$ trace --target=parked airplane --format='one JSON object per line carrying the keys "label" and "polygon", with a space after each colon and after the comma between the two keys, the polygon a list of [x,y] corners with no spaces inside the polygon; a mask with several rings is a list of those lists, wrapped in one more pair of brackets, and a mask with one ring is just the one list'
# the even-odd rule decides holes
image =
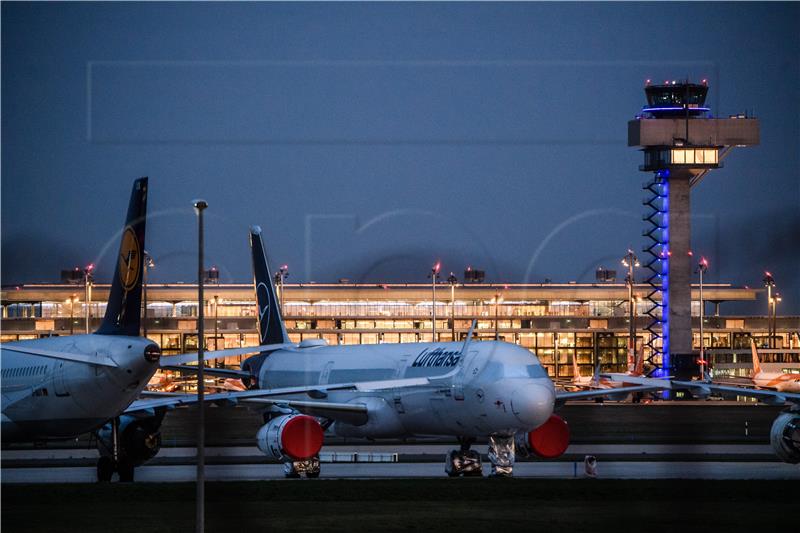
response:
{"label": "parked airplane", "polygon": [[[568,382],[567,386],[584,390],[590,390],[594,389],[601,390],[619,389],[628,385],[623,381],[615,381],[610,377],[605,375],[601,375],[599,371],[599,362],[593,376],[581,376],[576,356],[572,357],[573,374],[572,379]],[[627,372],[623,374],[614,374],[614,376],[622,377],[627,376],[639,377],[644,375],[643,368],[644,355],[638,352],[633,362],[629,364],[629,368]],[[614,401],[626,401],[630,395],[629,393],[617,393],[609,392],[607,399]]]}
{"label": "parked airplane", "polygon": [[750,397],[771,405],[785,405],[786,409],[779,414],[773,422],[770,433],[770,441],[772,449],[778,458],[787,463],[795,464],[800,463],[800,394],[784,391],[763,389],[723,384],[707,380],[698,380],[686,381],[670,379],[659,379],[608,374],[609,379],[650,386],[664,389],[685,390],[698,399],[708,398],[712,394],[727,397]]}
{"label": "parked airplane", "polygon": [[139,336],[143,257],[148,179],[144,177],[134,181],[106,313],[100,328],[93,334],[56,337],[5,343],[0,348],[2,371],[2,438],[4,442],[31,441],[70,438],[95,429],[118,416],[138,395],[158,367],[160,348],[150,340]]}
{"label": "parked airplane", "polygon": [[[257,447],[272,460],[284,462],[286,477],[316,477],[320,474],[319,454],[326,429],[338,436],[374,439],[422,436],[456,436],[461,447],[447,454],[445,470],[449,476],[482,475],[480,455],[470,448],[478,438],[488,438],[492,475],[512,475],[516,452],[550,458],[563,454],[569,443],[569,427],[553,410],[567,400],[608,395],[608,391],[557,392],[535,355],[517,345],[495,341],[472,342],[472,329],[463,342],[444,342],[344,346],[327,346],[323,339],[307,339],[297,344],[291,343],[285,329],[258,227],[252,228],[250,233],[256,293],[259,313],[260,353],[245,360],[239,373],[251,390],[208,395],[208,400],[226,400],[254,404],[262,409],[265,424],[256,434]],[[195,402],[196,398],[181,397],[139,401],[132,408],[148,405],[173,405]],[[615,390],[623,393],[657,389],[642,385]],[[177,364],[192,361],[193,354],[167,358]],[[207,360],[225,356],[223,352],[207,356]]]}
{"label": "parked airplane", "polygon": [[800,393],[800,374],[785,373],[779,372],[767,372],[762,370],[755,342],[751,338],[751,346],[753,367],[752,382],[756,387],[764,389],[773,389],[780,392],[787,392]]}

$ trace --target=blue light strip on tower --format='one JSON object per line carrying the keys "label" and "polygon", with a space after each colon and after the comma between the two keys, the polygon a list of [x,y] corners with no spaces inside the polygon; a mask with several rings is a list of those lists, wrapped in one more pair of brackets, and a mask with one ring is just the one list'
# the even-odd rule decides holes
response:
{"label": "blue light strip on tower", "polygon": [[662,309],[662,358],[661,377],[668,376],[671,365],[670,361],[669,338],[669,259],[670,253],[669,236],[669,170],[664,170],[658,174],[664,179],[662,195],[664,195],[662,227],[662,240],[663,244],[661,265],[662,283],[661,287]]}

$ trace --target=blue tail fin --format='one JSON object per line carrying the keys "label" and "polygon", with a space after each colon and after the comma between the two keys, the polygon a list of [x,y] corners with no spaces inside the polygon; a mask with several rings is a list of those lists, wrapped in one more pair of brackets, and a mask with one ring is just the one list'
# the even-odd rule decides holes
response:
{"label": "blue tail fin", "polygon": [[140,329],[143,261],[144,256],[146,212],[148,177],[143,177],[134,182],[119,251],[116,257],[116,266],[105,316],[101,325],[95,334],[139,336]]}
{"label": "blue tail fin", "polygon": [[254,281],[258,310],[258,320],[260,340],[261,345],[285,343],[290,343],[285,327],[268,263],[261,236],[261,227],[253,226],[250,230],[250,241],[253,265]]}

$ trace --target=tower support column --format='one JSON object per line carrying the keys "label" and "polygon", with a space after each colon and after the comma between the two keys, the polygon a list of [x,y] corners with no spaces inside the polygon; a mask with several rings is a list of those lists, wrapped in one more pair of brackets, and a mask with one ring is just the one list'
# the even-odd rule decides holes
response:
{"label": "tower support column", "polygon": [[691,307],[691,286],[692,262],[689,254],[691,249],[690,238],[691,232],[690,215],[690,181],[694,173],[688,169],[677,169],[673,167],[670,171],[668,200],[669,204],[669,235],[668,282],[669,286],[667,315],[669,354],[690,354],[692,350]]}

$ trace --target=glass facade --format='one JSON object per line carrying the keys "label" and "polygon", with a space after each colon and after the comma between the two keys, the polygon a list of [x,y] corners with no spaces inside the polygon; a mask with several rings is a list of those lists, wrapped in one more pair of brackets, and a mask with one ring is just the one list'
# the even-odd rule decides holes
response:
{"label": "glass facade", "polygon": [[[573,373],[572,360],[577,359],[580,375],[590,376],[599,362],[600,371],[626,371],[629,319],[626,287],[622,283],[491,286],[487,284],[459,285],[452,293],[446,288],[437,292],[436,315],[436,341],[463,340],[475,318],[477,340],[498,339],[518,344],[536,354],[552,377],[569,378]],[[330,345],[429,342],[434,339],[429,285],[285,285],[284,317],[291,340],[324,339]],[[54,285],[44,288],[33,285],[2,292],[2,341],[8,341],[85,332],[85,305],[68,300],[75,287]],[[195,286],[148,285],[147,334],[168,355],[197,350],[197,302],[191,299],[196,293]],[[211,350],[258,345],[255,304],[250,285],[206,285],[206,348]],[[751,336],[766,346],[767,325],[763,317],[719,317],[706,312],[705,347],[735,365],[749,361],[749,355],[725,352],[748,350]],[[704,297],[715,302],[755,299],[757,291],[722,285],[706,285]],[[794,348],[791,331],[800,331],[800,317],[781,317],[776,347]],[[645,301],[636,305],[637,346],[649,357],[645,344],[648,339]],[[105,310],[105,301],[92,302],[90,331],[96,329]],[[794,364],[795,358],[774,358],[776,364]],[[699,323],[696,318],[694,345],[699,348]],[[225,365],[238,366],[242,357],[226,359]],[[97,300],[103,298],[102,286],[95,286]],[[699,302],[693,302],[692,315],[699,315]],[[637,297],[647,289],[643,286],[636,289]]]}

